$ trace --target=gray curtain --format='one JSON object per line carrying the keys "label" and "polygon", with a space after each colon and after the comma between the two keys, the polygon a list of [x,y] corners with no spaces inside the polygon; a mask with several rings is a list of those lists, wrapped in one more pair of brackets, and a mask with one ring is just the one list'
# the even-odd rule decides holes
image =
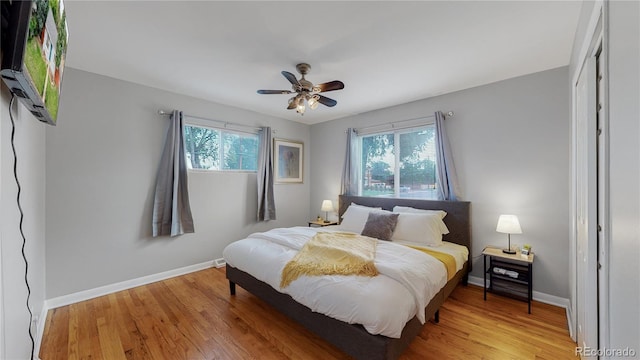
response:
{"label": "gray curtain", "polygon": [[356,154],[356,140],[357,134],[354,128],[347,128],[347,140],[345,158],[341,182],[341,194],[346,195],[357,195],[358,191],[357,169],[357,165],[353,158]]}
{"label": "gray curtain", "polygon": [[194,232],[194,226],[189,201],[187,177],[187,167],[184,147],[183,126],[183,115],[181,111],[174,111],[171,116],[157,176],[153,212],[152,227],[153,237],[167,235],[174,236]]}
{"label": "gray curtain", "polygon": [[273,165],[272,132],[270,127],[262,127],[260,131],[259,138],[258,170],[257,175],[258,205],[257,221],[267,221],[276,219],[276,212],[274,199],[273,180]]}
{"label": "gray curtain", "polygon": [[460,200],[460,192],[458,187],[457,178],[449,143],[444,125],[444,116],[442,112],[439,111],[435,113],[435,138],[437,165],[437,177],[436,181],[440,200],[449,200],[453,201]]}

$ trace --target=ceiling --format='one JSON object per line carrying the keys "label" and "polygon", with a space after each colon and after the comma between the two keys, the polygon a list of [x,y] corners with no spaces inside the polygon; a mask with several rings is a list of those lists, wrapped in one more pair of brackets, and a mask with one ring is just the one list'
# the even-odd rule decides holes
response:
{"label": "ceiling", "polygon": [[[67,1],[65,3],[69,33],[69,44],[66,61],[67,66],[148,86],[308,124],[326,121],[562,66],[568,65],[582,1],[379,1],[375,2],[355,1],[248,2],[244,1]],[[286,108],[289,95],[257,95],[257,89],[291,89],[290,84],[280,73],[283,69],[297,75],[295,64],[306,61],[312,68],[306,78],[315,84],[335,80],[344,81],[345,89],[323,94],[338,101],[337,106],[307,110],[304,116]]]}

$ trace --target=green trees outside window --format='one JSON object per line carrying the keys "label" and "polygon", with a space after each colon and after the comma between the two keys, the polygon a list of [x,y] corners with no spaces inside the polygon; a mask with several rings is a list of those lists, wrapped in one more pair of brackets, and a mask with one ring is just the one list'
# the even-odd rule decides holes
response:
{"label": "green trees outside window", "polygon": [[253,171],[257,171],[258,135],[232,132],[225,130],[189,125],[185,125],[184,129],[185,145],[188,167],[192,169],[213,170],[230,170]]}
{"label": "green trees outside window", "polygon": [[361,157],[361,196],[369,196],[404,197],[409,198],[436,199],[436,176],[435,129],[434,124],[422,127],[386,133],[381,133],[360,137],[362,150]]}

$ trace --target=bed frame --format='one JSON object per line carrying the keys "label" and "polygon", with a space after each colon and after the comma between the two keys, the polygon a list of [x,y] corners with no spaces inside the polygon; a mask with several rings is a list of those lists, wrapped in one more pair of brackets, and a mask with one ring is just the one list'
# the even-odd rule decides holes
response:
{"label": "bed frame", "polygon": [[[247,273],[226,264],[226,276],[229,281],[231,295],[235,295],[236,284],[263,300],[281,312],[354,358],[365,360],[396,360],[421,331],[423,326],[415,316],[405,326],[399,339],[368,333],[363,326],[356,324],[349,324],[312,311],[308,308],[292,299],[289,295],[281,293]],[[352,202],[360,205],[381,207],[386,210],[391,210],[395,206],[408,206],[421,209],[437,209],[446,211],[447,215],[444,220],[450,232],[444,236],[443,240],[467,246],[471,254],[470,217],[470,202],[435,201],[410,199],[361,197],[341,195],[339,209],[340,218]],[[426,319],[433,317],[438,323],[439,309],[460,281],[466,285],[472,264],[468,261],[464,266],[432,299],[426,307]]]}

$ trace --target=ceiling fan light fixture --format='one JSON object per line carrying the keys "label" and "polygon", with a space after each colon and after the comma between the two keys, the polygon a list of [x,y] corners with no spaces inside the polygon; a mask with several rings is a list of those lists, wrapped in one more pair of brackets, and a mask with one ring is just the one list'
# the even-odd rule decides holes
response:
{"label": "ceiling fan light fixture", "polygon": [[296,108],[298,103],[296,95],[288,100],[288,105],[287,109],[289,110],[294,109]]}
{"label": "ceiling fan light fixture", "polygon": [[257,94],[289,94],[296,93],[298,94],[288,100],[288,105],[286,109],[291,110],[296,109],[296,112],[303,115],[306,110],[307,104],[310,109],[315,110],[321,104],[330,107],[334,106],[338,103],[334,100],[319,94],[325,92],[344,89],[344,84],[338,80],[331,81],[316,85],[305,79],[305,75],[309,72],[311,68],[309,64],[301,63],[295,67],[302,76],[301,79],[297,79],[295,75],[287,71],[281,71],[281,73],[289,82],[292,86],[292,90],[258,90]]}
{"label": "ceiling fan light fixture", "polygon": [[306,107],[304,101],[305,100],[304,97],[300,96],[299,96],[298,100],[298,104],[296,108],[297,113],[299,113],[302,115],[303,115],[306,109]]}
{"label": "ceiling fan light fixture", "polygon": [[314,95],[308,99],[308,104],[310,109],[315,110],[319,105],[319,101],[318,103],[319,97],[320,96]]}

